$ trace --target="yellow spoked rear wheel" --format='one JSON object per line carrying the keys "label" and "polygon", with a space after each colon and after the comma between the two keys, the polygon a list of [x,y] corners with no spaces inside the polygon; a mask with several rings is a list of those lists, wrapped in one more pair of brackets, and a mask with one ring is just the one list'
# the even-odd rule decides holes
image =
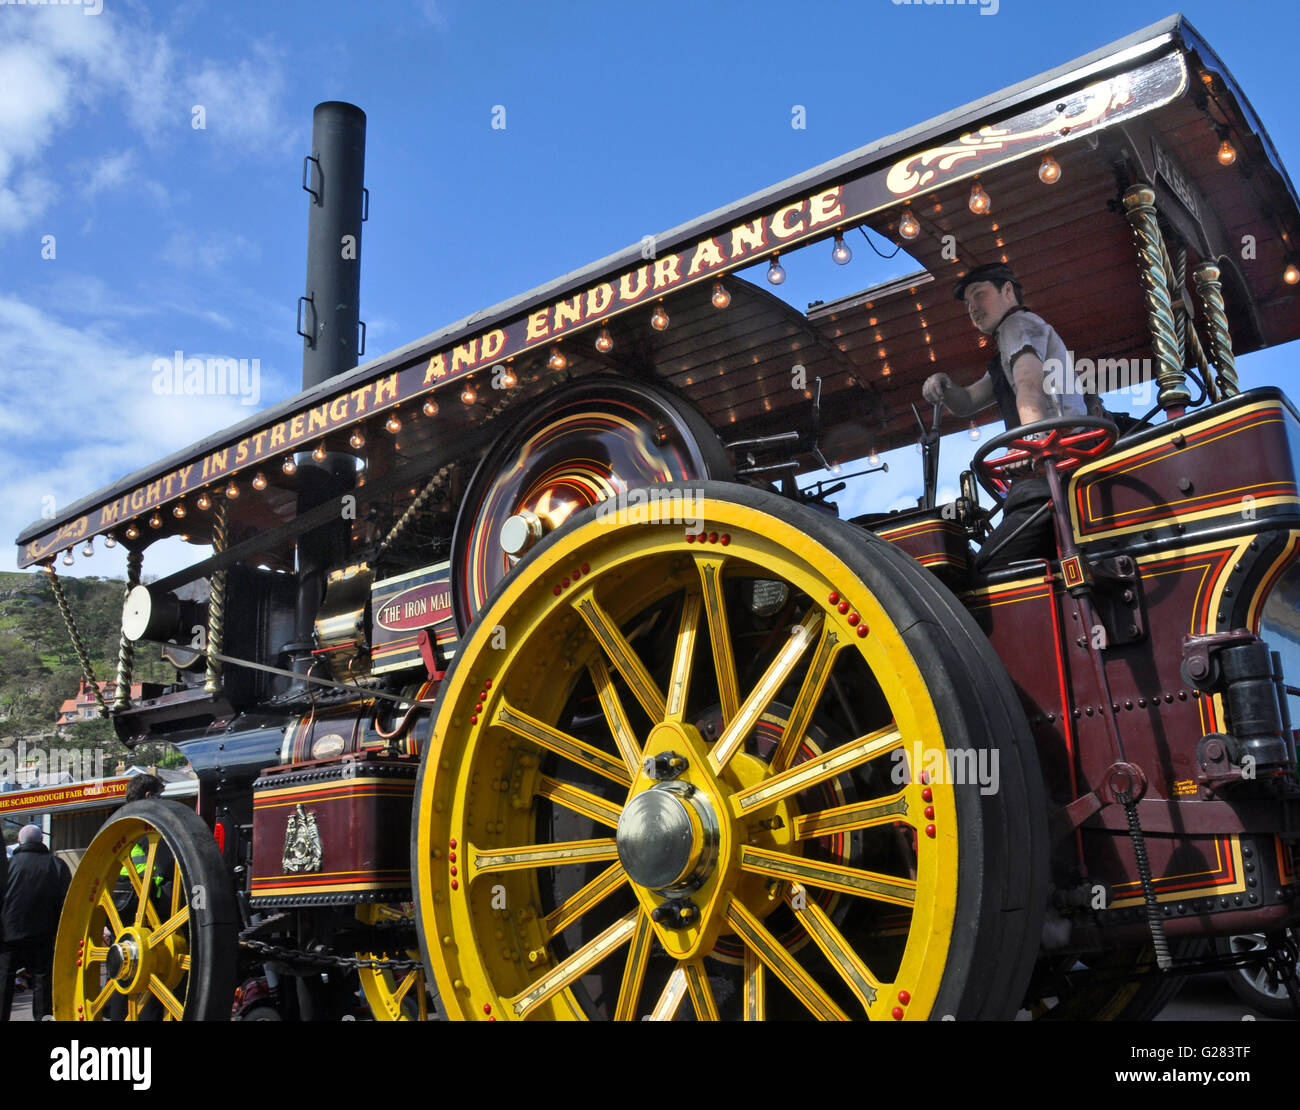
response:
{"label": "yellow spoked rear wheel", "polygon": [[[449,1015],[464,1018],[738,1018],[899,1019],[1013,1014],[1030,967],[1020,948],[1035,928],[1046,880],[1041,802],[1025,787],[1033,753],[1009,683],[967,616],[925,572],[883,542],[767,493],[702,482],[674,500],[666,491],[588,510],[541,545],[502,584],[465,641],[444,684],[419,787],[412,862],[422,943]],[[949,751],[979,756],[961,765],[1003,767],[992,791],[954,782]],[[1010,836],[1021,836],[1021,873],[1006,868]]]}
{"label": "yellow spoked rear wheel", "polygon": [[238,921],[232,890],[210,830],[195,813],[173,802],[152,799],[122,807],[100,830],[82,858],[66,896],[56,941],[53,981],[53,1008],[56,1021],[229,1020],[235,987]]}
{"label": "yellow spoked rear wheel", "polygon": [[[359,974],[363,995],[376,1021],[425,1021],[429,1019],[425,977],[422,969],[396,970],[361,968]],[[366,924],[403,921],[414,918],[414,908],[409,902],[398,905],[375,904],[359,906],[357,912],[358,920]],[[365,960],[384,959],[421,960],[419,950],[390,951],[357,953],[358,958]]]}

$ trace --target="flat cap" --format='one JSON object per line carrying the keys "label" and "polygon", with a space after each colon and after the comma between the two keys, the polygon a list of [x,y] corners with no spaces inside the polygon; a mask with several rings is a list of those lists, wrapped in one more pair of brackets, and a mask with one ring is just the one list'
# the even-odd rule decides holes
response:
{"label": "flat cap", "polygon": [[996,262],[975,266],[960,278],[954,287],[954,299],[963,300],[965,290],[970,284],[986,281],[992,282],[999,287],[1008,281],[1019,287],[1020,283],[1013,270],[1006,263]]}

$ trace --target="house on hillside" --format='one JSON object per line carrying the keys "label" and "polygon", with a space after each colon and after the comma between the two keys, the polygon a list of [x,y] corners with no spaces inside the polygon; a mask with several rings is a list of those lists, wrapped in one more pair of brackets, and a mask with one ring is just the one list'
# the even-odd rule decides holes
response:
{"label": "house on hillside", "polygon": [[[62,702],[57,714],[55,724],[56,728],[79,721],[95,719],[98,715],[98,706],[92,685],[83,679],[76,696]],[[115,695],[116,683],[100,681],[98,685],[106,701],[111,703]],[[141,696],[142,683],[133,683],[131,687],[131,698],[137,698]]]}

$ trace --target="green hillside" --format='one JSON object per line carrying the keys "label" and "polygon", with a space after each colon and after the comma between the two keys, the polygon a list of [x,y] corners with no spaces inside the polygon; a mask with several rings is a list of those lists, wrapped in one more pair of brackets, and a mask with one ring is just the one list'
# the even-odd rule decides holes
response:
{"label": "green hillside", "polygon": [[[110,722],[100,719],[76,723],[55,732],[54,723],[61,702],[77,695],[82,672],[47,577],[43,572],[0,572],[0,753],[23,740],[29,752],[36,746],[49,753],[68,748],[102,749],[104,770],[109,774],[118,761],[143,765],[169,761],[170,746],[149,744],[131,754],[116,739]],[[115,680],[124,580],[60,577],[60,583],[90,657],[96,681]],[[160,659],[157,648],[142,648],[137,650],[133,681],[165,682],[174,680],[174,670]]]}

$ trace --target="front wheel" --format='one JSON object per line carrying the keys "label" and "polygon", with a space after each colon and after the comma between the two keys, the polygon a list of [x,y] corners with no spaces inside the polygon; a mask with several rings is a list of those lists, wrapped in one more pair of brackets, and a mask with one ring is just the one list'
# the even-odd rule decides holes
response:
{"label": "front wheel", "polygon": [[130,1020],[229,1020],[236,986],[239,920],[232,885],[210,830],[196,813],[174,802],[152,799],[123,806],[100,829],[82,857],[65,899],[56,941],[53,980],[54,1019],[61,1021]]}
{"label": "front wheel", "polygon": [[1029,730],[1005,670],[965,611],[927,572],[882,540],[763,491],[709,482],[641,490],[583,512],[540,544],[499,587],[465,640],[443,686],[419,780],[411,855],[423,956],[451,1016],[483,1020],[533,1018],[848,1018],[1008,1018],[1018,1006],[1036,953],[1047,886],[1045,809]]}

